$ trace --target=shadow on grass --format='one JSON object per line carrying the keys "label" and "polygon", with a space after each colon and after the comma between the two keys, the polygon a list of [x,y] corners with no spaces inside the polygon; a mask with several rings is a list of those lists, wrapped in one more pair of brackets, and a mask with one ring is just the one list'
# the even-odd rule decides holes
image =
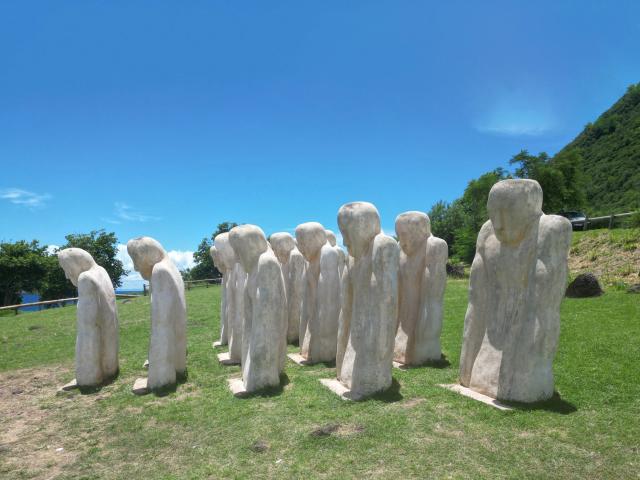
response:
{"label": "shadow on grass", "polygon": [[253,398],[265,398],[278,396],[283,393],[285,388],[290,382],[289,378],[285,372],[280,375],[280,382],[278,386],[264,388],[250,393],[245,394],[238,398],[246,399]]}
{"label": "shadow on grass", "polygon": [[558,392],[554,392],[554,394],[550,399],[543,401],[532,403],[526,403],[502,401],[502,403],[520,411],[534,411],[541,410],[565,415],[573,413],[578,410],[575,405],[565,400],[563,400]]}
{"label": "shadow on grass", "polygon": [[119,369],[115,374],[110,377],[106,378],[101,384],[93,386],[77,386],[77,390],[83,395],[89,395],[93,394],[98,393],[105,387],[115,382],[118,377],[120,372],[119,373]]}
{"label": "shadow on grass", "polygon": [[423,363],[419,365],[406,365],[404,364],[399,367],[400,370],[408,370],[427,367],[430,368],[443,369],[447,368],[452,365],[447,358],[443,353],[439,360],[430,360]]}
{"label": "shadow on grass", "polygon": [[400,392],[400,384],[394,377],[392,380],[392,384],[387,390],[374,394],[369,398],[377,400],[387,403],[391,403],[398,402],[404,398]]}

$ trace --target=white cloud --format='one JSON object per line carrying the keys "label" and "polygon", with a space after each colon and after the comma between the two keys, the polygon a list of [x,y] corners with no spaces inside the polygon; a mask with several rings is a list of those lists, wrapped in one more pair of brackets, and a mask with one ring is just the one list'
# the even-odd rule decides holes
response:
{"label": "white cloud", "polygon": [[[142,285],[148,282],[143,279],[139,273],[134,270],[133,266],[133,262],[127,251],[126,244],[117,244],[117,258],[123,262],[124,269],[130,272],[126,276],[122,278],[122,283],[121,290],[142,290]],[[192,268],[195,264],[192,251],[187,251],[171,250],[166,253],[180,271],[188,268]]]}
{"label": "white cloud", "polygon": [[48,245],[46,249],[47,254],[49,255],[53,255],[58,251],[60,247],[56,245]]}
{"label": "white cloud", "polygon": [[159,221],[162,218],[142,213],[136,210],[131,206],[123,202],[114,202],[114,212],[113,214],[115,218],[102,218],[102,221],[113,224],[120,224],[124,221],[139,222]]}
{"label": "white cloud", "polygon": [[50,199],[52,195],[46,194],[40,194],[16,188],[0,189],[0,198],[1,198],[17,205],[24,206],[31,209],[42,207],[45,205],[46,201]]}

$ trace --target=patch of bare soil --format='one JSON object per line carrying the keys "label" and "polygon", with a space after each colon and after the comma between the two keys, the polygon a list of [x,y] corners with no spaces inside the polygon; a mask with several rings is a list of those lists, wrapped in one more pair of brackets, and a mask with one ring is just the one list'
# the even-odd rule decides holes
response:
{"label": "patch of bare soil", "polygon": [[360,425],[343,424],[335,423],[330,423],[319,427],[313,430],[310,434],[313,437],[320,437],[335,436],[342,437],[354,435],[360,433],[364,431],[364,427]]}
{"label": "patch of bare soil", "polygon": [[618,282],[623,282],[627,284],[634,284],[640,282],[640,247],[634,244],[622,245],[611,243],[606,240],[606,233],[598,236],[582,238],[579,242],[571,248],[569,259],[569,269],[572,275],[590,272],[596,275],[603,284],[612,284]]}
{"label": "patch of bare soil", "polygon": [[[43,479],[53,479],[62,473],[65,467],[74,463],[81,453],[92,445],[96,444],[93,438],[103,423],[103,419],[91,415],[92,406],[110,395],[108,388],[88,395],[81,395],[78,390],[59,393],[59,387],[73,378],[73,370],[59,366],[52,366],[11,371],[0,374],[0,477],[6,474],[8,478],[25,477]],[[92,423],[84,430],[72,434],[71,429],[74,425],[85,425],[90,417]]]}

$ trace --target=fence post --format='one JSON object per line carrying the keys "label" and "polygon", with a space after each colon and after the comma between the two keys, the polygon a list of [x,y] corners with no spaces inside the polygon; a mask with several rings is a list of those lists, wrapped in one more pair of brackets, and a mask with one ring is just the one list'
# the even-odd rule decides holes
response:
{"label": "fence post", "polygon": [[609,224],[609,229],[611,229],[613,228],[614,218],[614,214],[612,214],[610,215]]}
{"label": "fence post", "polygon": [[147,294],[147,285],[145,284],[143,284],[143,296],[146,296]]}
{"label": "fence post", "polygon": [[583,228],[583,231],[586,231],[588,228],[588,216],[585,216],[585,220]]}

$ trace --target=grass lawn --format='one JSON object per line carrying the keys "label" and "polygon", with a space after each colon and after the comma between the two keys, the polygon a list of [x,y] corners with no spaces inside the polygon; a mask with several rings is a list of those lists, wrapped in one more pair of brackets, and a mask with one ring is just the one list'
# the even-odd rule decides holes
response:
{"label": "grass lawn", "polygon": [[334,370],[323,366],[301,367],[287,363],[288,380],[281,392],[237,400],[228,392],[226,378],[239,373],[239,368],[218,366],[211,344],[218,332],[220,293],[218,287],[194,289],[188,292],[188,381],[166,397],[132,395],[133,379],[145,373],[141,367],[146,357],[149,328],[149,297],[120,303],[121,374],[115,382],[96,393],[56,395],[56,388],[72,378],[75,331],[75,307],[0,318],[0,478],[33,478],[365,478],[640,478],[640,296],[612,289],[600,298],[563,301],[561,339],[555,367],[558,398],[540,405],[505,413],[436,386],[456,381],[467,293],[465,280],[450,280],[447,287],[442,345],[451,365],[394,371],[394,390],[365,402],[345,402],[321,386],[317,379],[334,376]]}

